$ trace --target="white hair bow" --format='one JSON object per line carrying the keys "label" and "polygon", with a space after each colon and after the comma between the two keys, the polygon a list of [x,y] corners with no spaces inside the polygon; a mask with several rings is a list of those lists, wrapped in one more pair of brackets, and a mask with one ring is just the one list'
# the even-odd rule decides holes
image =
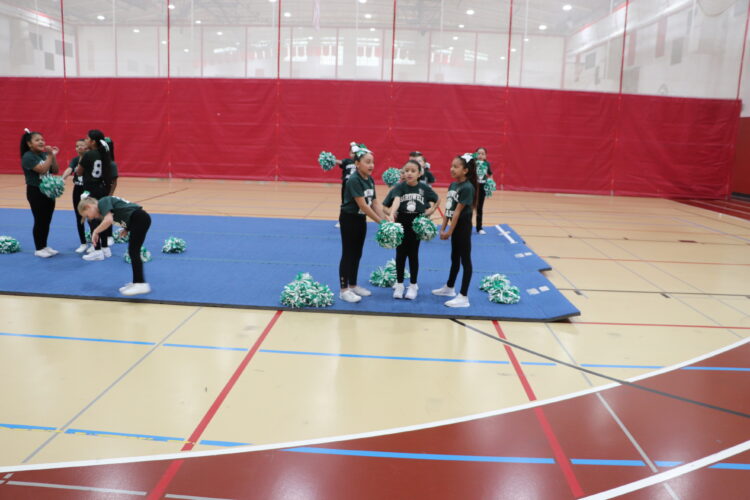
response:
{"label": "white hair bow", "polygon": [[28,128],[24,128],[24,130],[26,134],[30,134],[31,132]]}
{"label": "white hair bow", "polygon": [[466,153],[460,156],[468,163],[474,158],[472,153]]}
{"label": "white hair bow", "polygon": [[109,146],[105,140],[99,140],[100,144],[105,148],[108,153],[110,150]]}

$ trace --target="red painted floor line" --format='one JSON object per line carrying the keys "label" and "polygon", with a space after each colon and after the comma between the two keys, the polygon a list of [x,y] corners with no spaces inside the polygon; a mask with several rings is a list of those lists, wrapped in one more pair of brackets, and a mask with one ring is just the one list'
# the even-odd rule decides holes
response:
{"label": "red painted floor line", "polygon": [[[534,412],[553,452],[556,461],[560,466],[564,476],[575,498],[583,497],[584,493],[573,471],[571,463],[564,451],[541,407],[535,407]],[[518,377],[530,401],[536,401],[537,399],[533,390],[519,362],[510,346],[504,344],[504,347]],[[498,322],[495,320],[493,323],[499,337],[504,340],[507,340]]]}
{"label": "red painted floor line", "polygon": [[626,259],[595,257],[584,257],[562,256],[540,256],[543,258],[551,258],[565,260],[588,260],[601,261],[624,262],[634,262],[657,263],[685,264],[696,265],[709,265],[732,266],[750,266],[750,263],[737,263],[715,262],[678,261],[657,260],[641,259]]}
{"label": "red painted floor line", "polygon": [[[188,451],[192,449],[198,441],[200,437],[239,378],[282,313],[282,311],[276,311],[274,315],[235,371],[223,389],[186,442],[180,451]],[[169,466],[155,486],[148,494],[147,500],[156,500],[161,498],[165,493],[168,486],[178,472],[184,461],[182,458],[171,462]]]}
{"label": "red painted floor line", "polygon": [[597,322],[575,321],[569,321],[573,324],[592,325],[603,325],[626,326],[638,326],[661,327],[695,328],[718,329],[729,329],[750,330],[750,327],[746,326],[731,326],[709,325],[695,325],[673,324],[661,324],[639,323],[608,322]]}

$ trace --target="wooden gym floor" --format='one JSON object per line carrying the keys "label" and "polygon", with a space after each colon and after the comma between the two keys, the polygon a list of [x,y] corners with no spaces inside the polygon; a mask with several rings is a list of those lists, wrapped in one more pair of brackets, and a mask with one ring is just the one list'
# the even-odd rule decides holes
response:
{"label": "wooden gym floor", "polygon": [[[483,439],[482,421],[502,426],[504,439],[533,433],[534,451],[511,445],[481,451],[455,449],[455,455],[553,456],[554,465],[502,464],[491,475],[462,474],[448,487],[428,491],[373,465],[367,469],[392,487],[393,498],[458,498],[569,498],[592,494],[669,470],[665,462],[685,463],[721,452],[750,440],[750,353],[747,342],[750,325],[750,205],[720,202],[724,212],[669,200],[499,191],[485,205],[486,226],[509,223],[553,269],[545,275],[581,310],[581,316],[561,323],[455,322],[449,320],[319,314],[0,295],[0,464],[0,498],[100,498],[91,483],[41,479],[21,480],[25,470],[41,464],[163,455],[188,450],[203,452],[291,442],[329,442],[340,436],[370,433],[409,437],[402,452],[424,453],[424,432],[458,433],[457,444]],[[117,194],[143,205],[148,212],[254,217],[337,219],[340,184],[121,178]],[[657,479],[636,498],[739,498],[750,489],[750,455],[746,448],[724,461],[739,464],[737,468],[701,469],[672,479]],[[263,453],[225,456],[212,479],[176,480],[157,495],[154,489],[166,475],[138,473],[142,486],[120,488],[171,498],[270,498],[256,476],[251,490],[244,475],[228,473],[245,460],[263,460]],[[360,476],[326,475],[327,459],[313,461],[326,488],[292,498],[378,498],[376,494],[335,489]],[[27,208],[22,175],[0,175],[0,208]],[[667,397],[624,387],[593,391],[612,382],[575,366],[620,380],[646,375]],[[70,225],[70,240],[49,242],[58,250],[71,253],[78,244],[70,212],[56,212],[53,225]],[[430,462],[415,476],[439,485],[448,462]],[[370,458],[407,464],[421,460],[415,456]],[[44,482],[80,485],[80,490],[38,486]],[[287,471],[286,461],[276,458],[262,466]],[[68,191],[58,201],[57,210],[71,210]],[[96,272],[96,263],[81,262],[81,273]],[[642,461],[642,468],[616,465],[627,459]],[[491,477],[517,478],[520,470],[524,481],[495,481]],[[464,417],[487,412],[493,415],[464,421]],[[529,402],[558,399],[529,409]],[[535,352],[573,365],[551,362]],[[386,187],[378,185],[378,198],[383,199]],[[434,431],[403,428],[420,425]],[[169,494],[179,484],[181,495]]]}

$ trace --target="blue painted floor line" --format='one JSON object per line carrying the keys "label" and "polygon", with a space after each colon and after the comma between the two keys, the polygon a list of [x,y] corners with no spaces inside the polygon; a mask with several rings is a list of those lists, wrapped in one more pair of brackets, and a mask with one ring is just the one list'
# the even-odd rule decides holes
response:
{"label": "blue painted floor line", "polygon": [[[270,354],[305,355],[313,356],[395,360],[412,361],[421,361],[509,365],[509,361],[499,360],[486,360],[451,358],[440,358],[409,356],[395,356],[339,353],[332,353],[309,351],[261,349],[258,352]],[[0,332],[0,337],[36,338],[50,340],[66,340],[150,346],[155,346],[155,342],[98,338],[47,335],[39,334],[23,334]],[[166,343],[162,346],[167,347],[247,352],[249,348],[241,347],[231,347],[173,343]],[[581,367],[602,368],[641,369],[660,369],[665,367],[660,365],[643,365],[580,363]],[[721,367],[699,366],[689,366],[680,368],[682,370],[750,372],[750,368],[742,367]],[[536,366],[559,366],[555,363],[545,362],[522,361],[521,365]]]}

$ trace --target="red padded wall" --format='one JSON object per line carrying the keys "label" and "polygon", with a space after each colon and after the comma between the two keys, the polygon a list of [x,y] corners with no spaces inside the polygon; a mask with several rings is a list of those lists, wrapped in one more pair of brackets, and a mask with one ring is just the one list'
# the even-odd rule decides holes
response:
{"label": "red padded wall", "polygon": [[339,182],[340,171],[323,172],[315,160],[322,149],[344,157],[350,141],[365,142],[376,154],[376,177],[389,166],[401,166],[411,149],[424,151],[440,184],[449,182],[449,164],[454,155],[486,146],[498,185],[504,189],[655,196],[722,197],[727,196],[740,108],[740,101],[624,95],[601,93],[440,84],[306,80],[197,79],[94,79],[0,78],[0,173],[20,173],[18,143],[24,126],[44,133],[49,143],[62,147],[64,161],[73,156],[73,142],[91,128],[99,128],[114,139],[121,175],[137,176]]}

